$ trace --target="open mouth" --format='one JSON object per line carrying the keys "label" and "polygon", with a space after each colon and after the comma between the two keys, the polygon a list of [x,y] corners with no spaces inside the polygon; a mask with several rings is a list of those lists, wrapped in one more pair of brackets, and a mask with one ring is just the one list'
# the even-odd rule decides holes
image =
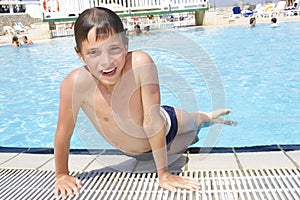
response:
{"label": "open mouth", "polygon": [[103,76],[112,76],[116,73],[116,69],[118,68],[109,68],[111,69],[102,70],[102,72],[101,72]]}

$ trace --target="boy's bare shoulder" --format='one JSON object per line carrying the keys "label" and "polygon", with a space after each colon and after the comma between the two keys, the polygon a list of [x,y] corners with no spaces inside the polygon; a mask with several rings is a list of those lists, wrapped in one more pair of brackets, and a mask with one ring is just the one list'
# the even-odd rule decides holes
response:
{"label": "boy's bare shoulder", "polygon": [[131,52],[131,56],[132,68],[134,73],[139,81],[139,82],[156,81],[157,71],[156,66],[151,57],[151,56],[146,53],[146,52],[138,50],[139,51],[135,51]]}
{"label": "boy's bare shoulder", "polygon": [[132,62],[134,66],[139,66],[145,64],[153,63],[153,61],[151,57],[145,52],[140,50],[136,50],[131,52],[130,52],[129,56],[131,56]]}
{"label": "boy's bare shoulder", "polygon": [[92,77],[90,73],[84,68],[86,67],[81,67],[74,70],[67,75],[62,82],[61,86],[68,85],[74,87],[76,86],[77,89],[82,88],[84,89],[85,88],[90,85],[90,83],[94,82]]}

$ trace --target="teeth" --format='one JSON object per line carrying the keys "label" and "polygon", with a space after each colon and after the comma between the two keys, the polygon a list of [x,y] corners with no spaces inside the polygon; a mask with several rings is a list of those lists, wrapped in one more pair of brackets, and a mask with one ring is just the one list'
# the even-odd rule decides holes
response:
{"label": "teeth", "polygon": [[114,71],[116,69],[114,68],[110,68],[112,69],[104,70],[103,69],[103,73],[110,73]]}

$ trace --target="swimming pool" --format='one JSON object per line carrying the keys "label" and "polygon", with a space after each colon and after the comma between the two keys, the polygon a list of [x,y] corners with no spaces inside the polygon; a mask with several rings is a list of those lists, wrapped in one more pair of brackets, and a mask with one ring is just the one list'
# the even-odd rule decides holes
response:
{"label": "swimming pool", "polygon": [[[226,27],[184,28],[154,32],[150,35],[138,37],[130,37],[130,49],[140,48],[149,53],[153,58],[159,68],[162,93],[162,103],[182,107],[190,111],[197,109],[207,111],[224,106],[232,109],[232,113],[229,117],[239,122],[238,127],[218,126],[202,129],[199,133],[200,141],[192,146],[238,147],[279,144],[300,144],[300,108],[299,104],[300,94],[300,46],[299,23],[282,23],[280,27],[275,29],[270,28],[265,24],[260,24],[251,29],[243,27]],[[59,99],[59,85],[63,78],[72,70],[81,65],[73,50],[74,43],[72,37],[40,43],[29,47],[13,48],[9,46],[0,46],[0,71],[1,75],[0,80],[1,91],[0,96],[0,134],[1,138],[0,146],[7,147],[53,147],[53,136],[55,131]],[[71,142],[71,149],[89,148],[106,149],[111,147],[96,134],[90,124],[83,120],[77,127]],[[85,120],[83,115],[79,115],[80,119]]]}

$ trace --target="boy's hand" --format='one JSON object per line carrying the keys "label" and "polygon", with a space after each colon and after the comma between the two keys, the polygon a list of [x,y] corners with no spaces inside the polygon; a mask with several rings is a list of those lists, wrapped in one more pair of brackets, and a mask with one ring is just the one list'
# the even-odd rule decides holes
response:
{"label": "boy's hand", "polygon": [[192,178],[179,176],[168,173],[167,173],[160,177],[159,178],[159,186],[172,192],[176,192],[177,190],[177,188],[188,189],[194,191],[197,189],[200,189],[200,183],[193,179]]}
{"label": "boy's hand", "polygon": [[70,176],[66,174],[62,174],[64,175],[60,175],[56,178],[55,189],[55,196],[56,200],[59,196],[59,193],[61,193],[62,199],[66,199],[68,197],[66,196],[72,197],[79,195],[79,191],[82,186],[82,184],[80,180],[75,177]]}

